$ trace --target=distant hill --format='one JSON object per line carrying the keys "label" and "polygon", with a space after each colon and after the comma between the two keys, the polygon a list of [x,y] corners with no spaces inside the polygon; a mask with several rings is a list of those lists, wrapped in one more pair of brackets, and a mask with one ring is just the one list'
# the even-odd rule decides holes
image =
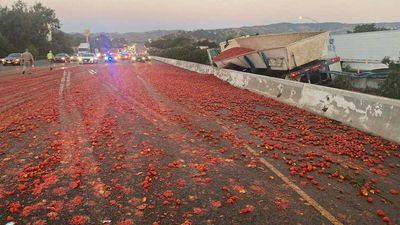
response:
{"label": "distant hill", "polygon": [[[260,34],[276,33],[295,32],[320,31],[318,30],[330,31],[336,34],[343,33],[347,33],[347,31],[352,31],[357,24],[331,23],[303,23],[299,24],[287,23],[280,23],[276,24],[257,26],[248,26],[237,28],[218,29],[212,30],[200,30],[185,32],[190,35],[196,39],[208,39],[219,42],[224,41],[228,38],[251,34],[252,35],[257,33]],[[392,29],[400,29],[400,22],[396,23],[377,23],[376,25],[379,27],[384,27]]]}
{"label": "distant hill", "polygon": [[149,40],[150,39],[155,40],[167,35],[173,34],[178,32],[180,30],[154,30],[156,31],[142,32],[135,32],[123,33],[121,36],[130,42],[138,42],[143,43]]}
{"label": "distant hill", "polygon": [[[328,23],[280,23],[268,25],[252,26],[246,26],[238,28],[231,28],[207,30],[184,31],[180,30],[159,30],[147,32],[112,33],[108,34],[113,37],[118,38],[124,38],[129,42],[136,42],[143,43],[150,39],[155,40],[167,35],[175,35],[184,33],[198,40],[207,39],[218,42],[224,41],[229,38],[245,35],[274,33],[295,32],[320,31],[318,30],[330,31],[335,34],[345,33],[348,31],[352,31],[355,26],[360,24],[349,24],[343,23],[332,22]],[[394,22],[392,23],[375,23],[379,27],[384,27],[392,29],[400,29],[400,22]]]}
{"label": "distant hill", "polygon": [[[105,33],[111,38],[123,38],[129,42],[144,43],[150,39],[155,40],[160,38],[164,36],[174,34],[180,32],[179,30],[153,30],[155,31],[143,32],[138,32],[118,33]],[[92,35],[97,35],[100,33],[95,33]]]}

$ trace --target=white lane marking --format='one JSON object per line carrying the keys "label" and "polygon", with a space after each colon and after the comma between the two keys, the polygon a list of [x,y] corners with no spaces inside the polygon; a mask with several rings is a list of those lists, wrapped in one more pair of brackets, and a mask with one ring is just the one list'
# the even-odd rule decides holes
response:
{"label": "white lane marking", "polygon": [[70,82],[70,76],[71,74],[69,70],[67,74],[66,84],[67,88],[69,88],[71,83]]}
{"label": "white lane marking", "polygon": [[89,71],[89,73],[91,73],[93,75],[97,74],[97,72],[95,70],[91,69],[87,71]]}
{"label": "white lane marking", "polygon": [[59,93],[59,95],[62,95],[64,88],[65,82],[66,72],[64,69],[63,75],[61,79]]}
{"label": "white lane marking", "polygon": [[[315,200],[310,196],[294,183],[287,177],[283,174],[275,167],[272,164],[265,160],[265,158],[261,157],[260,156],[259,161],[262,163],[277,176],[293,190],[312,206],[323,216],[331,222],[332,224],[337,225],[343,225],[343,223],[339,221],[339,220],[328,211],[324,208]],[[254,154],[258,153],[248,145],[244,144],[245,148],[250,152]],[[224,130],[230,133],[232,132],[226,127],[222,125],[221,121],[219,121],[220,124]],[[235,136],[237,139],[236,135]]]}
{"label": "white lane marking", "polygon": [[[274,166],[270,163],[264,158],[263,157],[259,157],[259,161],[263,164],[272,172],[277,176],[287,185],[301,197],[324,217],[332,223],[332,224],[337,225],[343,225],[343,223],[341,222],[334,216],[328,211],[324,208],[315,200],[305,192],[282,173]],[[232,133],[229,128],[223,125],[222,121],[221,121],[217,119],[216,122],[227,132]],[[252,149],[249,145],[245,144],[245,148],[250,152],[256,155],[257,154],[256,150]],[[137,76],[139,79],[143,81],[142,77]],[[238,139],[236,135],[233,136],[237,139]],[[144,107],[139,107],[142,108]]]}

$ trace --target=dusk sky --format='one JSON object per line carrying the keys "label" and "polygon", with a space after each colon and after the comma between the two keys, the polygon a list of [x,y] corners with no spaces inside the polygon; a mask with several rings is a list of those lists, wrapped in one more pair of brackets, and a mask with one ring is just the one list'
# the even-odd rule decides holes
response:
{"label": "dusk sky", "polygon": [[[235,27],[257,25],[263,25],[280,22],[288,22],[299,23],[298,16],[310,17],[321,22],[345,22],[349,23],[386,22],[400,22],[400,0],[300,0],[215,0],[24,0],[29,4],[40,2],[49,7],[54,9],[62,24],[62,30],[69,32],[75,31],[80,32],[87,27],[94,32],[127,32],[131,31],[136,32],[160,29],[182,29],[187,30]],[[0,6],[10,5],[15,0],[0,0]],[[305,20],[302,22],[311,22]]]}

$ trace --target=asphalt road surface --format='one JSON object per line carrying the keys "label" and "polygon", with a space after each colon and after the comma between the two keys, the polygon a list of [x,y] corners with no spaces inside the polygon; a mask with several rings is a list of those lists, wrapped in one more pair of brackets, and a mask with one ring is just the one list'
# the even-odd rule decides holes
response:
{"label": "asphalt road surface", "polygon": [[[23,66],[17,65],[19,66],[13,65],[9,65],[5,66],[0,64],[0,76],[5,74],[8,73],[22,73],[23,69]],[[38,60],[34,62],[34,65],[33,70],[45,69],[48,68],[49,70],[49,64],[47,60]],[[74,62],[70,62],[72,63],[55,63],[55,66],[58,67],[68,67],[78,64]]]}
{"label": "asphalt road surface", "polygon": [[248,91],[235,88],[211,75],[199,74],[159,63],[123,64],[63,65],[50,72],[45,68],[37,68],[31,76],[13,70],[0,72],[0,224],[8,224],[153,224],[396,224],[400,224],[400,205],[399,146],[328,119],[323,118]]}

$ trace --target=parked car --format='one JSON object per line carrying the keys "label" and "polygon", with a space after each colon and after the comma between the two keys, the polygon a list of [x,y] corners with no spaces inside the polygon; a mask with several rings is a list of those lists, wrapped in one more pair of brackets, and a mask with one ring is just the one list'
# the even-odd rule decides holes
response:
{"label": "parked car", "polygon": [[105,54],[104,57],[104,62],[107,63],[115,63],[117,61],[117,57],[113,54],[111,53],[107,53],[109,54]]}
{"label": "parked car", "polygon": [[21,65],[22,63],[21,53],[13,53],[9,54],[6,58],[4,58],[2,63],[4,66],[9,65]]}
{"label": "parked car", "polygon": [[131,60],[131,61],[135,63],[136,62],[147,62],[151,61],[151,57],[148,55],[136,55],[132,57]]}
{"label": "parked car", "polygon": [[73,62],[78,62],[79,58],[79,55],[77,54],[73,54],[75,55],[70,56],[70,61]]}
{"label": "parked car", "polygon": [[119,59],[124,60],[129,60],[131,58],[129,54],[127,53],[120,53],[119,55]]}
{"label": "parked car", "polygon": [[98,63],[98,59],[96,55],[92,53],[84,53],[80,55],[78,60],[79,62],[79,64],[91,64]]}
{"label": "parked car", "polygon": [[64,53],[59,53],[54,57],[54,61],[57,62],[61,62],[66,63],[70,62],[70,56],[68,54]]}

